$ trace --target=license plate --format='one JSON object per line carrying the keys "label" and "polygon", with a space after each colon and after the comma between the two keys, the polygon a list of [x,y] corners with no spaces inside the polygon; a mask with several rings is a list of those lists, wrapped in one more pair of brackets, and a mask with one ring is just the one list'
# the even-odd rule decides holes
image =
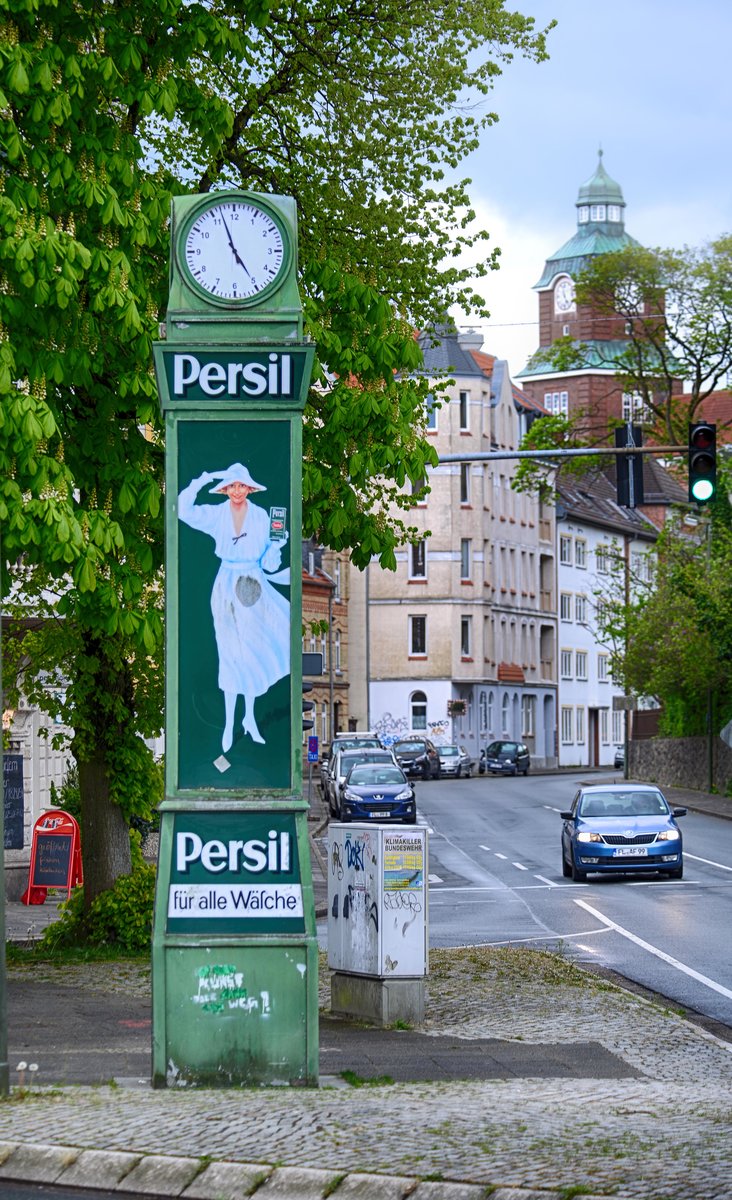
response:
{"label": "license plate", "polygon": [[648,852],[646,847],[642,846],[628,846],[626,847],[618,847],[614,849],[613,857],[640,857],[647,856]]}
{"label": "license plate", "polygon": [[380,811],[375,811],[371,810],[373,811],[369,811],[369,817],[373,818],[377,818],[386,815]]}

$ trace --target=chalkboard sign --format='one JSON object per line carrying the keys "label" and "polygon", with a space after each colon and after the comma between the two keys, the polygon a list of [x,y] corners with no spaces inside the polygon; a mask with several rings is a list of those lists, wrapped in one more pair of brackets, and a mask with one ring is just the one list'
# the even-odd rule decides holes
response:
{"label": "chalkboard sign", "polygon": [[4,849],[22,849],[24,845],[24,804],[23,759],[22,755],[12,754],[3,754],[4,835]]}
{"label": "chalkboard sign", "polygon": [[71,815],[60,810],[46,810],[34,824],[28,888],[20,900],[26,904],[39,904],[44,902],[48,888],[64,888],[69,896],[71,888],[83,882],[82,875],[79,830],[77,822]]}
{"label": "chalkboard sign", "polygon": [[67,888],[70,870],[73,834],[45,834],[41,832],[37,835],[33,874],[31,886]]}

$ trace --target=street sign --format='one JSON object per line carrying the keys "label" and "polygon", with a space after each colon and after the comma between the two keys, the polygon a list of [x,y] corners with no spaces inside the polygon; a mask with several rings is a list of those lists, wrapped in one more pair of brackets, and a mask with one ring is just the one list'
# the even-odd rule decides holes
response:
{"label": "street sign", "polygon": [[319,753],[319,741],[318,736],[308,736],[308,762],[315,763],[318,761]]}

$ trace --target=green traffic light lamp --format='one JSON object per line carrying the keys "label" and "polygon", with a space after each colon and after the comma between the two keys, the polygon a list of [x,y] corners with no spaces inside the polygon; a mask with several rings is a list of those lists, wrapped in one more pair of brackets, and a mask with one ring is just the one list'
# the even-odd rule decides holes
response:
{"label": "green traffic light lamp", "polygon": [[701,504],[706,504],[713,499],[716,491],[716,426],[707,422],[698,422],[689,425],[688,451],[689,455],[688,471],[689,475],[689,501]]}

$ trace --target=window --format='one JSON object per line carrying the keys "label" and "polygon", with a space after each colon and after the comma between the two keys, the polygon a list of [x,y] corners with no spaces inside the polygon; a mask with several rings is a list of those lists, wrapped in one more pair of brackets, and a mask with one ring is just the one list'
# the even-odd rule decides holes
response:
{"label": "window", "polygon": [[563,743],[571,743],[573,740],[573,709],[564,705],[561,710],[561,739]]}
{"label": "window", "polygon": [[600,718],[600,740],[602,744],[608,744],[609,740],[609,730],[608,709],[601,709],[599,714]]}
{"label": "window", "polygon": [[626,422],[639,422],[637,423],[650,422],[653,420],[653,413],[642,396],[638,394],[624,393],[622,397],[622,419]]}
{"label": "window", "polygon": [[416,543],[412,543],[410,547],[410,578],[426,578],[426,544],[424,539]]}
{"label": "window", "polygon": [[462,432],[469,431],[469,392],[465,391],[459,391],[459,409],[460,429]]}
{"label": "window", "polygon": [[464,505],[470,504],[471,500],[471,487],[470,464],[464,463],[460,465],[460,503]]}
{"label": "window", "polygon": [[566,535],[560,535],[560,563],[563,565],[571,565],[573,560],[572,557],[572,538]]}
{"label": "window", "polygon": [[562,621],[570,622],[572,619],[572,597],[571,593],[561,593],[560,600],[560,617]]}
{"label": "window", "polygon": [[597,673],[599,682],[608,682],[609,678],[609,655],[600,652],[597,657]]}
{"label": "window", "polygon": [[426,616],[411,616],[409,619],[410,643],[410,654],[416,656],[426,656]]}
{"label": "window", "polygon": [[419,506],[426,506],[427,500],[426,494],[423,494],[427,485],[427,481],[425,476],[421,476],[411,483],[411,495],[419,497],[417,502]]}
{"label": "window", "polygon": [[576,651],[576,679],[587,680],[587,668],[588,660],[587,651]]}
{"label": "window", "polygon": [[324,672],[327,670],[327,659],[328,641],[326,635],[322,633],[320,646],[322,657],[322,668]]}
{"label": "window", "polygon": [[334,593],[334,598],[336,601],[340,601],[342,597],[341,588],[341,565],[340,560],[336,560],[335,564],[334,575],[335,584]]}
{"label": "window", "polygon": [[522,697],[521,706],[521,711],[522,723],[521,734],[523,738],[533,737],[535,726],[535,713],[536,697],[531,695],[526,695]]}
{"label": "window", "polygon": [[619,222],[621,219],[621,207],[618,205],[608,205],[607,210],[607,219],[610,221]]}
{"label": "window", "polygon": [[438,408],[436,398],[431,394],[427,396],[425,408],[426,416],[426,429],[436,431],[438,427],[437,420]]}
{"label": "window", "polygon": [[494,695],[491,690],[488,697],[488,731],[492,732],[494,725]]}
{"label": "window", "polygon": [[596,566],[598,573],[606,574],[609,569],[609,548],[605,546],[598,546],[595,551],[596,561]]}
{"label": "window", "polygon": [[413,693],[410,699],[410,707],[411,727],[415,730],[426,730],[427,726],[427,697],[423,692],[418,691]]}
{"label": "window", "polygon": [[606,207],[604,204],[590,205],[590,219],[593,221],[606,221]]}
{"label": "window", "polygon": [[461,541],[461,548],[460,552],[461,556],[460,576],[462,581],[469,581],[472,576],[472,540],[464,537]]}
{"label": "window", "polygon": [[479,697],[479,730],[480,734],[486,734],[488,730],[488,716],[487,697],[485,692],[481,690]]}
{"label": "window", "polygon": [[583,224],[588,223],[589,219],[589,206],[580,206],[578,210],[578,223]]}
{"label": "window", "polygon": [[[328,707],[325,701],[323,703],[321,715],[321,741],[326,742],[328,741]],[[315,725],[314,728],[318,728]]]}
{"label": "window", "polygon": [[582,594],[577,594],[575,597],[575,619],[577,623],[583,624],[587,624],[587,597]]}
{"label": "window", "polygon": [[586,542],[582,539],[575,539],[575,565],[579,568],[586,568]]}
{"label": "window", "polygon": [[620,744],[624,743],[625,737],[624,716],[624,712],[619,710],[617,711],[613,710],[612,715],[612,741],[616,744]]}
{"label": "window", "polygon": [[463,658],[470,657],[472,653],[472,618],[469,616],[461,616],[461,655]]}
{"label": "window", "polygon": [[568,416],[568,391],[559,391],[557,392],[546,392],[544,395],[544,406],[551,414]]}
{"label": "window", "polygon": [[340,630],[335,630],[334,651],[335,660],[334,667],[336,673],[341,673],[342,669],[341,660],[341,634]]}
{"label": "window", "polygon": [[508,693],[504,691],[501,704],[501,712],[502,730],[504,733],[508,733],[510,727],[509,723],[510,715],[510,699]]}
{"label": "window", "polygon": [[567,679],[572,679],[572,667],[573,655],[571,650],[561,650],[561,677]]}
{"label": "window", "polygon": [[577,707],[576,712],[576,739],[577,743],[585,743],[585,711],[584,707]]}

